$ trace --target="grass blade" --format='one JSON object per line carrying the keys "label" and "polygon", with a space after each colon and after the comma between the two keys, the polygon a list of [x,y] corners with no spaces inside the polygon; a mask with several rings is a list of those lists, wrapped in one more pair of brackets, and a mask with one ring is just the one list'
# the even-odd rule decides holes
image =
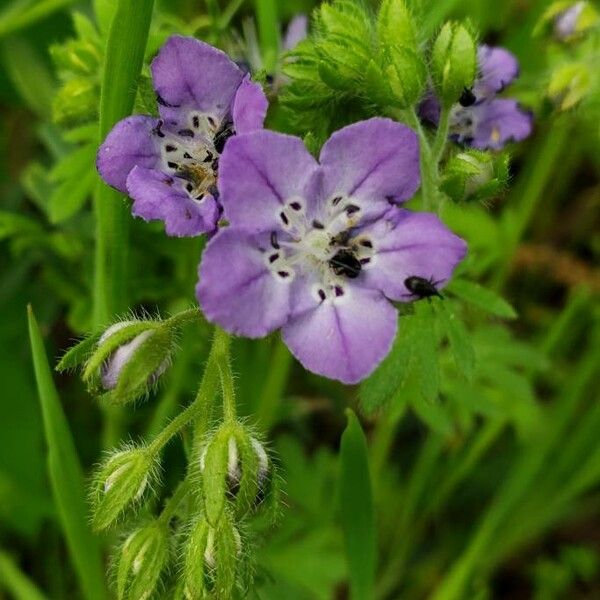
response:
{"label": "grass blade", "polygon": [[341,459],[339,492],[341,520],[344,533],[345,545],[351,588],[351,600],[372,600],[373,594],[376,558],[375,521],[366,440],[358,420],[353,412],[347,409],[348,424],[342,436],[340,452]]}
{"label": "grass blade", "polygon": [[8,555],[0,550],[0,577],[1,587],[10,592],[16,600],[45,600],[45,597],[30,579],[25,575]]}
{"label": "grass blade", "polygon": [[88,600],[102,600],[106,598],[101,554],[99,545],[88,526],[83,472],[77,456],[75,447],[52,377],[48,363],[41,334],[31,307],[28,307],[28,314],[30,342],[48,449],[48,469],[54,500],[73,564],[77,573],[84,598]]}

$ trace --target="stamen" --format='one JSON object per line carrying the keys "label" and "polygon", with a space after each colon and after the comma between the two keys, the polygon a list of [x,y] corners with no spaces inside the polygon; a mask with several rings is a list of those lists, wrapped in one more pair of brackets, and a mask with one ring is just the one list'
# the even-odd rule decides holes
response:
{"label": "stamen", "polygon": [[287,216],[284,212],[281,212],[280,215],[281,220],[282,220],[285,225],[289,225],[289,220]]}
{"label": "stamen", "polygon": [[317,220],[313,220],[312,224],[313,228],[318,229],[324,229],[324,225],[319,221]]}
{"label": "stamen", "polygon": [[172,152],[176,150],[177,149],[176,146],[169,144],[168,143],[165,147],[165,151],[168,152]]}
{"label": "stamen", "polygon": [[344,292],[343,288],[339,286],[335,286],[334,289],[336,297],[340,297],[344,295],[345,292]]}
{"label": "stamen", "polygon": [[290,273],[286,271],[277,271],[277,275],[284,279],[288,277],[289,277]]}
{"label": "stamen", "polygon": [[276,253],[269,256],[269,262],[272,263],[276,261],[279,257],[279,255],[280,254]]}
{"label": "stamen", "polygon": [[360,207],[356,205],[352,204],[348,204],[344,209],[347,215],[349,216],[359,211],[360,211]]}
{"label": "stamen", "polygon": [[186,190],[191,193],[193,190],[193,185],[191,183],[187,183],[186,186]]}
{"label": "stamen", "polygon": [[366,240],[362,240],[358,243],[363,246],[367,248],[372,248],[373,246],[372,242],[370,240],[364,239]]}
{"label": "stamen", "polygon": [[326,298],[326,294],[324,290],[319,288],[318,293],[319,296],[322,301],[325,301]]}
{"label": "stamen", "polygon": [[209,116],[208,115],[207,119],[211,127],[216,128],[216,123],[213,117]]}
{"label": "stamen", "polygon": [[195,136],[194,132],[190,129],[185,128],[187,129],[180,129],[177,134],[183,137],[188,137],[192,138]]}
{"label": "stamen", "polygon": [[183,155],[184,158],[188,159],[192,159],[193,157],[187,152],[186,151]]}
{"label": "stamen", "polygon": [[278,249],[280,249],[280,246],[277,240],[277,233],[273,231],[270,235],[270,242],[273,248]]}
{"label": "stamen", "polygon": [[193,127],[197,129],[199,126],[199,117],[196,115],[194,115],[192,119],[192,121]]}
{"label": "stamen", "polygon": [[341,195],[336,197],[334,197],[331,202],[333,206],[337,206],[340,202],[342,199]]}
{"label": "stamen", "polygon": [[293,210],[298,211],[302,210],[302,206],[299,202],[295,201],[296,202],[292,202],[290,205]]}
{"label": "stamen", "polygon": [[362,265],[370,263],[371,259],[372,258],[363,258],[358,261],[362,264]]}
{"label": "stamen", "polygon": [[175,170],[179,168],[179,167],[178,163],[174,162],[167,162],[168,167],[172,168],[170,169],[175,169]]}

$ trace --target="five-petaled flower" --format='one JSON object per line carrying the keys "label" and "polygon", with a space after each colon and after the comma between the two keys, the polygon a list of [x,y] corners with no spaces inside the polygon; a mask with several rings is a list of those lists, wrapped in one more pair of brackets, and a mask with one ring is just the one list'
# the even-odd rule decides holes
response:
{"label": "five-petaled flower", "polygon": [[[479,73],[471,90],[465,90],[455,105],[451,106],[450,119],[450,138],[458,143],[481,149],[500,149],[510,141],[519,141],[529,136],[532,129],[532,115],[520,108],[516,100],[495,97],[518,76],[519,71],[518,62],[514,55],[504,48],[481,45],[478,49],[478,61]],[[426,120],[438,124],[440,115],[440,103],[432,92],[428,92],[419,109],[421,116]]]}
{"label": "five-petaled flower", "polygon": [[252,81],[224,52],[193,38],[172,35],[165,43],[150,67],[159,106],[160,119],[144,115],[131,116],[117,123],[100,148],[97,159],[98,172],[107,183],[133,198],[132,213],[147,220],[164,220],[167,234],[175,236],[191,236],[214,230],[220,214],[216,197],[218,160],[226,141],[232,134],[248,132],[262,127],[267,108],[267,101],[260,86]]}
{"label": "five-petaled flower", "polygon": [[198,299],[207,318],[233,333],[249,337],[262,337],[282,327],[284,341],[303,365],[314,372],[352,384],[367,376],[388,353],[397,330],[397,313],[391,301],[406,302],[417,298],[409,280],[417,276],[442,288],[467,250],[465,242],[449,231],[433,213],[414,213],[397,206],[412,196],[419,186],[419,151],[417,135],[405,125],[383,118],[375,118],[345,127],[333,134],[323,147],[317,163],[298,138],[265,130],[237,136],[229,141],[221,158],[218,186],[225,216],[231,226],[220,230],[206,247],[199,270]]}

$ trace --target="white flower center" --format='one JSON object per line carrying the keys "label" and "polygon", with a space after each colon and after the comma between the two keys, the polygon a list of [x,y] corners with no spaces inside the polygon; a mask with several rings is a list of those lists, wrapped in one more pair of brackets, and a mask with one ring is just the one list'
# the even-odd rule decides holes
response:
{"label": "white flower center", "polygon": [[478,120],[475,112],[470,105],[465,107],[458,103],[451,107],[449,120],[450,124],[450,135],[455,136],[458,143],[467,143],[473,140],[476,131],[478,127]]}
{"label": "white flower center", "polygon": [[307,202],[301,198],[293,198],[287,201],[278,214],[284,234],[279,235],[274,232],[271,236],[271,247],[265,253],[265,261],[273,276],[283,282],[292,282],[298,272],[314,280],[311,291],[318,301],[341,301],[345,294],[349,280],[359,277],[363,268],[371,262],[374,255],[373,244],[370,239],[355,232],[361,218],[361,207],[350,198],[335,195],[326,202],[323,209],[315,216],[307,214]]}
{"label": "white flower center", "polygon": [[175,132],[171,131],[163,131],[159,125],[155,133],[160,137],[161,153],[161,170],[166,173],[171,173],[183,182],[183,187],[192,199],[201,201],[207,193],[213,193],[216,187],[218,163],[218,158],[226,140],[233,132],[231,123],[221,122],[213,116],[190,110],[186,120],[186,125]]}

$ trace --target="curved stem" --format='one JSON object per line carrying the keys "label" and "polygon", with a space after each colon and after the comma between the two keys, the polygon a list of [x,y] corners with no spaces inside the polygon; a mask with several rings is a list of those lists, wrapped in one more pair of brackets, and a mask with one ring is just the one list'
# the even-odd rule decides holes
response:
{"label": "curved stem", "polygon": [[190,490],[190,483],[187,478],[180,483],[173,494],[166,503],[159,517],[159,521],[166,525],[175,514],[180,504],[187,496]]}

